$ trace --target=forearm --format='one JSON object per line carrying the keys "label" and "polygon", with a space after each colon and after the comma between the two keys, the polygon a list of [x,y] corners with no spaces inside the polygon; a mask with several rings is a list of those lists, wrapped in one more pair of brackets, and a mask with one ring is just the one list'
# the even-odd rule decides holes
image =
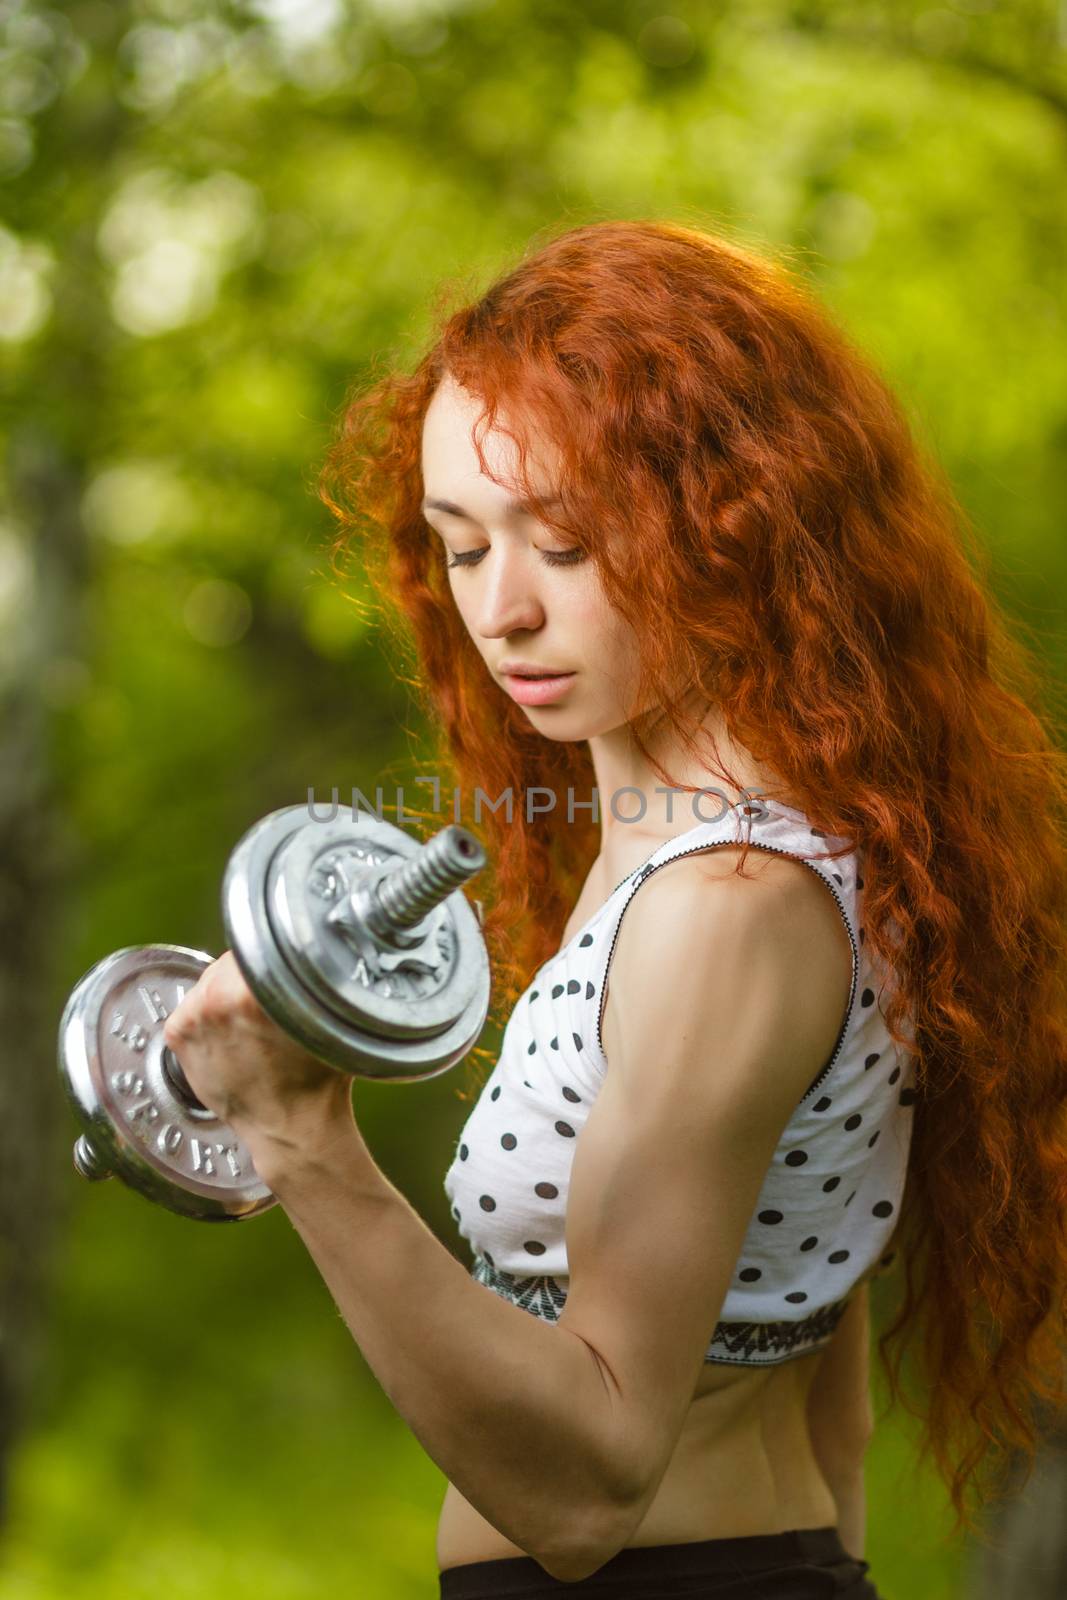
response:
{"label": "forearm", "polygon": [[864,1559],[866,1524],[866,1498],[865,1475],[862,1468],[845,1482],[830,1485],[837,1509],[837,1526],[842,1543],[849,1554],[858,1560]]}
{"label": "forearm", "polygon": [[328,1155],[289,1155],[277,1166],[259,1154],[255,1162],[303,1240],[369,1366],[391,1401],[444,1474],[493,1526],[558,1577],[583,1567],[599,1548],[607,1559],[616,1516],[609,1477],[614,1403],[591,1347],[561,1326],[544,1322],[478,1283],[431,1231],[373,1161],[354,1125],[350,1136],[334,1141]]}

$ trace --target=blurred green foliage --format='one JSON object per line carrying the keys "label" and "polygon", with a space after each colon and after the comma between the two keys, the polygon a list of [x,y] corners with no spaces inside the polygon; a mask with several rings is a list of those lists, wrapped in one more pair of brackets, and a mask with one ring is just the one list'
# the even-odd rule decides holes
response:
{"label": "blurred green foliage", "polygon": [[[1065,40],[1052,5],[960,0],[955,3],[698,0],[363,0],[74,0],[62,8],[0,0],[0,320],[10,472],[0,515],[0,680],[16,671],[50,579],[19,484],[19,461],[47,444],[74,494],[85,536],[76,625],[40,666],[73,869],[43,1001],[57,1014],[72,980],[112,947],[159,939],[222,949],[217,887],[228,851],[250,823],[274,807],[420,770],[408,697],[361,613],[358,570],[344,591],[328,578],[314,473],[348,384],[420,349],[442,281],[474,293],[542,229],[608,216],[669,216],[786,251],[896,386],[982,534],[1000,593],[1059,675],[1063,669],[1064,285]],[[183,1223],[114,1185],[88,1190],[71,1177],[42,1380],[16,1468],[0,1585],[2,1600],[193,1595],[221,1583],[234,1600],[350,1591],[363,1597],[435,1595],[433,1532],[445,1481],[383,1398],[284,1215],[223,1231]],[[943,1543],[944,1500],[937,1482],[915,1473],[907,1429],[888,1418],[871,1453],[868,1558],[882,1592],[929,1600],[962,1596],[963,1553]],[[408,1089],[357,1083],[359,1117],[382,1164],[451,1249],[458,1245],[440,1182],[463,1117],[455,1075]]]}

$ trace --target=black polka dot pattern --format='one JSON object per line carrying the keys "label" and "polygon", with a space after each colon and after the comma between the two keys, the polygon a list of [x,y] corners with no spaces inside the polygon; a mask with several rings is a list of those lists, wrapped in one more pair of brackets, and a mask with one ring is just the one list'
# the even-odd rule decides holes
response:
{"label": "black polka dot pattern", "polygon": [[[890,1232],[902,1192],[915,1088],[906,1085],[907,1059],[887,1034],[877,991],[881,979],[862,953],[865,934],[857,915],[856,896],[864,881],[853,865],[822,860],[812,843],[832,837],[770,807],[750,836],[755,845],[815,862],[856,938],[855,1006],[831,1060],[796,1106],[765,1174],[734,1269],[731,1288],[709,1339],[724,1360],[753,1364],[820,1347],[832,1330],[832,1314],[864,1277],[894,1261],[896,1252],[876,1252]],[[599,1012],[622,909],[659,862],[680,852],[672,842],[623,882],[597,916],[596,935],[588,929],[542,966],[510,1019],[492,1078],[468,1116],[446,1181],[451,1215],[490,1285],[540,1316],[557,1317],[568,1290],[565,1239],[569,1176],[578,1138],[606,1078]],[[682,850],[730,840],[731,822],[698,826],[678,842]]]}

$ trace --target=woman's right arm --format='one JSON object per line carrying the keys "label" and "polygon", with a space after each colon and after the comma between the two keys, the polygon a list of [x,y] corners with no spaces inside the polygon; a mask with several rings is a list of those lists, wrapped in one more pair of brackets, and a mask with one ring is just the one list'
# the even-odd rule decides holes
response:
{"label": "woman's right arm", "polygon": [[858,1474],[849,1482],[833,1489],[837,1518],[836,1524],[842,1544],[849,1554],[858,1560],[865,1560],[866,1510],[866,1490],[864,1470],[861,1468]]}
{"label": "woman's right arm", "polygon": [[870,1321],[868,1284],[864,1281],[856,1291],[821,1358],[807,1398],[807,1417],[813,1452],[837,1506],[839,1535],[850,1555],[863,1560],[866,1517],[864,1461],[874,1429],[869,1372]]}

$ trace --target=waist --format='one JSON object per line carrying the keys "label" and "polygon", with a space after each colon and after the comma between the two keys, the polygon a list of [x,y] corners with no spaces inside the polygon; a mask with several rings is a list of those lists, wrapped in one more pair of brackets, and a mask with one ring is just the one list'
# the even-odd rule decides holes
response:
{"label": "waist", "polygon": [[[838,1517],[835,1501],[813,1455],[804,1409],[810,1371],[819,1359],[817,1355],[796,1359],[789,1374],[779,1367],[774,1374],[718,1370],[713,1387],[705,1388],[712,1376],[706,1367],[666,1470],[643,1517],[627,1539],[624,1549],[776,1534],[792,1530],[834,1526]],[[450,1483],[441,1510],[437,1533],[438,1569],[477,1562],[517,1558],[528,1554],[497,1531]]]}

